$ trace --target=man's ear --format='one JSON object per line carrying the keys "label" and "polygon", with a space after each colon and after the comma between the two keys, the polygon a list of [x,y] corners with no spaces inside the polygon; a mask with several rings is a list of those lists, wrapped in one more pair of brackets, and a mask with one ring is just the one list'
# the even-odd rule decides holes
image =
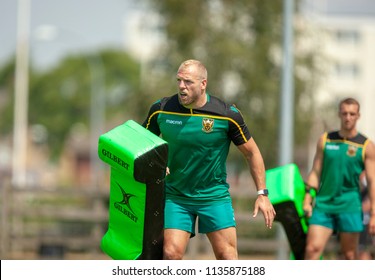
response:
{"label": "man's ear", "polygon": [[207,87],[207,79],[204,79],[200,82],[202,83],[201,87],[202,89],[206,89]]}

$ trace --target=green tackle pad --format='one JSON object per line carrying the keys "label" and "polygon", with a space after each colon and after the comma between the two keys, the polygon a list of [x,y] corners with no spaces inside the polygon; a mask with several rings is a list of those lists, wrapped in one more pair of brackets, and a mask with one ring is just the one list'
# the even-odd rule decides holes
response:
{"label": "green tackle pad", "polygon": [[303,259],[304,255],[307,229],[307,220],[304,214],[303,207],[303,203],[305,192],[305,185],[297,165],[292,163],[272,169],[266,170],[266,183],[269,190],[269,198],[276,211],[275,221],[280,222],[283,226],[287,236],[293,254],[293,258],[298,259]]}
{"label": "green tackle pad", "polygon": [[109,203],[109,216],[108,229],[101,241],[101,249],[113,259],[122,260],[149,259],[162,259],[164,216],[164,180],[166,172],[168,153],[168,146],[166,142],[134,121],[130,120],[99,137],[98,152],[99,158],[111,167]]}

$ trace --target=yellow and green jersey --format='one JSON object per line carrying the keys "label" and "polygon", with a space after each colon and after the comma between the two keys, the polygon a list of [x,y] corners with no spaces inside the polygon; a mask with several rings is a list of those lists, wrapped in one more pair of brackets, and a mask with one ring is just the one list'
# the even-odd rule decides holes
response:
{"label": "yellow and green jersey", "polygon": [[325,133],[323,147],[324,151],[323,163],[320,181],[320,185],[316,199],[316,208],[329,213],[357,212],[362,211],[359,183],[359,175],[364,169],[364,164],[365,150],[369,140],[359,132],[354,138],[344,138],[339,135],[338,131]]}
{"label": "yellow and green jersey", "polygon": [[170,172],[165,181],[166,191],[166,198],[191,204],[207,204],[217,201],[230,199],[229,192],[229,186],[227,182],[226,161],[231,141],[237,146],[246,143],[251,137],[247,127],[240,112],[234,105],[230,105],[213,96],[207,95],[207,103],[199,109],[188,109],[181,105],[177,94],[170,97],[166,97],[154,103],[151,107],[143,126],[168,142],[168,165]]}

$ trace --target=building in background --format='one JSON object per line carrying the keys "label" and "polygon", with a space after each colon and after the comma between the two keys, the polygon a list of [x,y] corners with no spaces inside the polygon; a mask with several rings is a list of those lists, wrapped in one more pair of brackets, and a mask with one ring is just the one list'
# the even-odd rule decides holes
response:
{"label": "building in background", "polygon": [[[320,63],[323,67],[323,75],[315,92],[315,101],[319,104],[316,108],[323,108],[327,105],[336,105],[340,99],[351,96],[359,100],[361,104],[361,118],[358,124],[358,129],[363,133],[375,141],[375,127],[372,122],[375,118],[375,80],[374,76],[375,70],[375,2],[366,0],[351,1],[347,0],[314,0],[305,0],[303,18],[309,31],[310,40],[322,55]],[[337,128],[337,116],[332,114],[332,119],[324,120],[327,128]]]}

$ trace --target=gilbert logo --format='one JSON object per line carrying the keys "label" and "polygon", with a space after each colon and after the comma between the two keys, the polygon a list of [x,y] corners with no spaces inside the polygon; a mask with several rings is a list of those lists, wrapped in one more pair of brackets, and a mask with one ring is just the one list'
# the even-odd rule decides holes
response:
{"label": "gilbert logo", "polygon": [[209,133],[213,131],[214,119],[208,118],[203,118],[202,123],[202,130],[207,133]]}
{"label": "gilbert logo", "polygon": [[123,160],[117,156],[111,153],[111,152],[104,149],[102,149],[102,154],[109,159],[118,164],[122,167],[128,170],[129,166],[130,165]]}
{"label": "gilbert logo", "polygon": [[136,223],[138,219],[131,207],[130,202],[130,198],[134,197],[135,195],[127,193],[126,192],[117,182],[116,183],[119,187],[121,191],[123,198],[121,201],[117,202],[114,203],[114,207],[130,219]]}

